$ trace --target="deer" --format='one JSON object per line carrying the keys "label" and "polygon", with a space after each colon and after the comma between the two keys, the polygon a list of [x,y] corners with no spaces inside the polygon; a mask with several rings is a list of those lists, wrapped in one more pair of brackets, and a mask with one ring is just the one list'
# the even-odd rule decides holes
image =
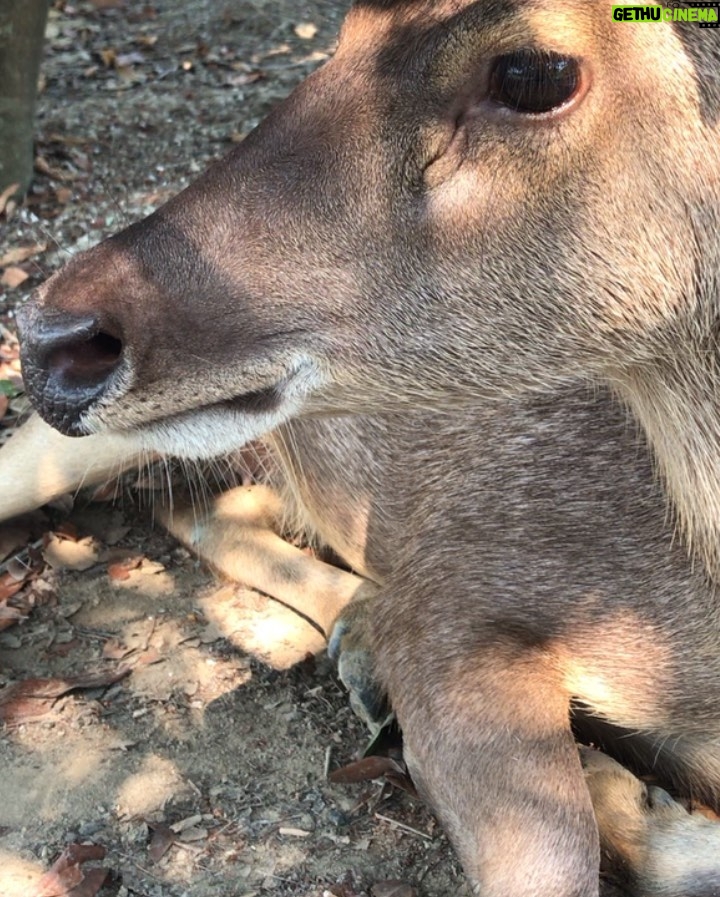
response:
{"label": "deer", "polygon": [[[386,694],[402,729],[408,771],[448,833],[475,893],[484,897],[597,897],[601,870],[637,897],[706,897],[720,893],[720,826],[688,810],[670,794],[685,795],[720,810],[720,500],[718,331],[720,43],[714,31],[688,22],[618,22],[602,0],[436,0],[356,0],[345,19],[335,53],[223,160],[153,214],[76,257],[42,286],[19,317],[24,378],[38,414],[25,441],[40,458],[51,427],[56,477],[25,500],[35,502],[82,479],[78,452],[95,458],[90,476],[120,466],[148,453],[205,460],[261,439],[276,461],[276,496],[350,566],[335,597],[324,591],[319,611],[341,673],[370,719]],[[271,525],[272,513],[249,520],[221,500],[202,522],[170,524],[192,546],[217,548],[232,529]],[[258,553],[257,539],[236,539],[235,570],[305,587],[290,600],[313,594],[314,572]],[[0,455],[0,473],[20,468],[21,429]]]}

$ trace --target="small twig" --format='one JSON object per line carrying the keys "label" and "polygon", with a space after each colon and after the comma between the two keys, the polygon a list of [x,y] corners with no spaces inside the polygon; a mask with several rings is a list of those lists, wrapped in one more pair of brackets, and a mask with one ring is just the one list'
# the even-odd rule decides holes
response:
{"label": "small twig", "polygon": [[156,617],[152,616],[149,619],[149,625],[147,633],[143,644],[142,651],[147,651],[150,645],[151,641],[156,629],[157,623]]}
{"label": "small twig", "polygon": [[106,630],[92,628],[76,625],[73,628],[76,634],[89,640],[104,642],[115,637],[116,633]]}
{"label": "small twig", "polygon": [[207,849],[207,845],[189,842],[184,842],[179,840],[175,840],[172,845],[176,847],[194,854],[199,854],[203,852]]}
{"label": "small twig", "polygon": [[185,781],[195,793],[198,797],[202,797],[202,792],[200,788],[190,779],[186,777]]}
{"label": "small twig", "polygon": [[429,842],[433,842],[433,838],[427,834],[419,830],[391,818],[377,812],[374,815],[376,819],[383,821],[395,828],[418,837]]}
{"label": "small twig", "polygon": [[152,870],[141,865],[129,854],[117,851],[117,855],[148,877],[158,882],[165,881],[162,877],[152,871]]}
{"label": "small twig", "polygon": [[298,883],[289,878],[280,876],[276,874],[270,873],[268,877],[280,882],[284,884],[293,885]]}
{"label": "small twig", "polygon": [[217,829],[211,833],[214,839],[223,834],[232,827],[237,825],[237,820],[234,819],[227,822]]}

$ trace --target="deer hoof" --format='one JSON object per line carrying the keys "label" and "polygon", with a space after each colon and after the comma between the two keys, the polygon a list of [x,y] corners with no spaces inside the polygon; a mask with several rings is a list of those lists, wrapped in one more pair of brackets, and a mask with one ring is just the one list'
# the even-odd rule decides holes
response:
{"label": "deer hoof", "polygon": [[377,677],[372,640],[371,615],[374,597],[355,599],[349,604],[335,623],[328,645],[328,655],[336,663],[339,677],[349,693],[351,708],[362,721],[374,736],[387,721],[390,711],[387,695],[383,686]]}

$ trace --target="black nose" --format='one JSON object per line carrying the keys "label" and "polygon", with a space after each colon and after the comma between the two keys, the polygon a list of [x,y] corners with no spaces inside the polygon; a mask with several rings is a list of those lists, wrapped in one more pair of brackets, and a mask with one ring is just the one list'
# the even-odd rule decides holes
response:
{"label": "black nose", "polygon": [[32,402],[46,421],[67,435],[84,435],[81,418],[106,392],[117,375],[123,361],[123,346],[121,338],[100,322],[96,316],[46,311],[32,306],[20,312],[18,319],[21,335],[21,357],[24,381]]}

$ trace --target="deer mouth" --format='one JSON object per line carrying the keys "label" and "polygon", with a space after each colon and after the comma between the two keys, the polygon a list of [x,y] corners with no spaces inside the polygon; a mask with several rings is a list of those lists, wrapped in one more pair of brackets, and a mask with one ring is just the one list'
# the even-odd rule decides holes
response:
{"label": "deer mouth", "polygon": [[271,413],[281,405],[283,394],[283,383],[277,383],[273,385],[239,395],[231,399],[223,401],[209,407],[225,408],[229,411],[251,414]]}
{"label": "deer mouth", "polygon": [[147,420],[132,420],[132,413],[119,419],[107,419],[100,408],[86,416],[83,421],[84,433],[97,432],[108,429],[135,430],[140,437],[144,448],[157,454],[180,457],[192,460],[204,460],[226,455],[239,449],[247,443],[262,437],[300,413],[307,399],[322,379],[317,366],[307,358],[297,360],[290,370],[280,374],[275,381],[229,398],[175,411]]}

